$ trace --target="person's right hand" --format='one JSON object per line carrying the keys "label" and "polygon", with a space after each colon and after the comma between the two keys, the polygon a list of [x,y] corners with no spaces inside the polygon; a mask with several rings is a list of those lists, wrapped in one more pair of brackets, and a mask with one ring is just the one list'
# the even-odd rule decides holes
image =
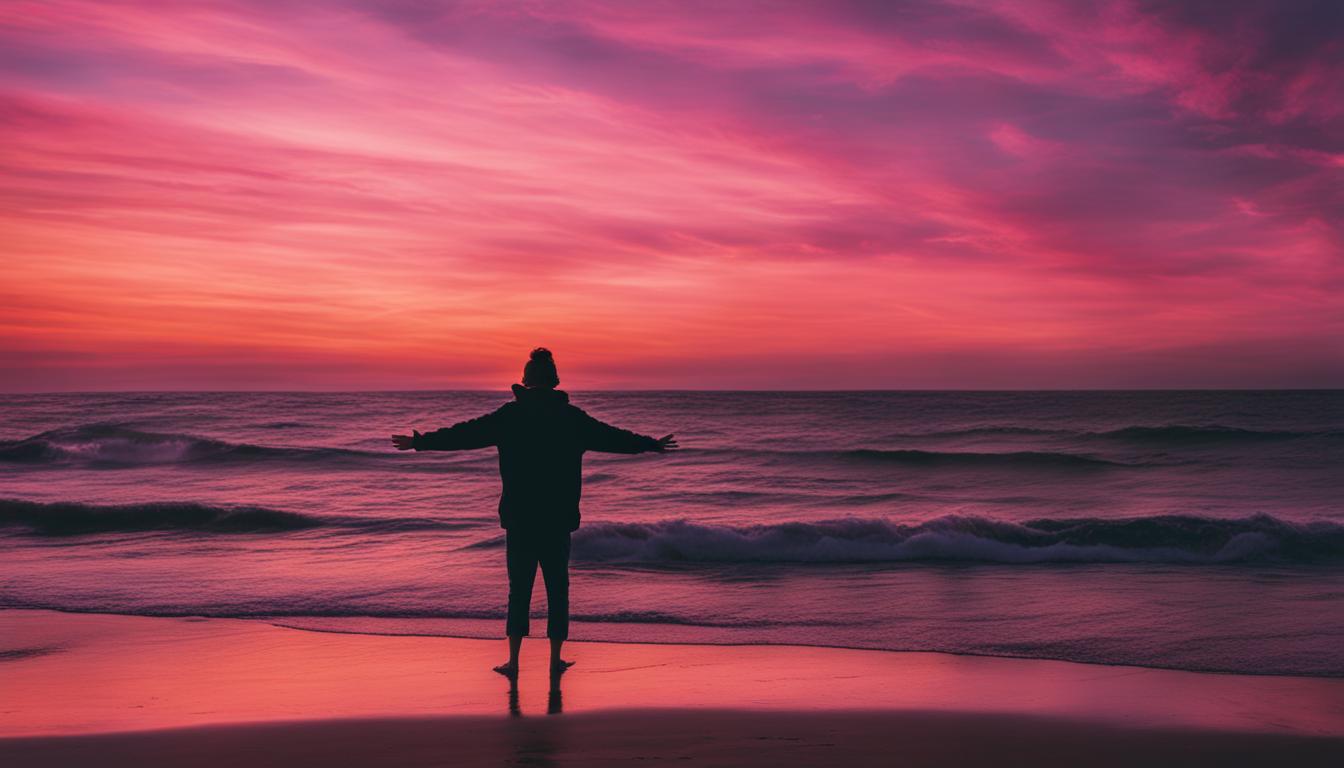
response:
{"label": "person's right hand", "polygon": [[394,446],[398,451],[412,450],[414,447],[414,440],[421,435],[417,430],[413,430],[413,435],[393,435],[391,439]]}
{"label": "person's right hand", "polygon": [[667,452],[678,449],[678,444],[673,434],[669,434],[657,439],[657,446],[654,450],[658,452]]}

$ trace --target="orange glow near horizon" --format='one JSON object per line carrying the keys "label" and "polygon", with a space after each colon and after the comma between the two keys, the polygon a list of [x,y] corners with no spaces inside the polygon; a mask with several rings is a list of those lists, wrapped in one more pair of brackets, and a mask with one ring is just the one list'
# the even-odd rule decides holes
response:
{"label": "orange glow near horizon", "polygon": [[1117,0],[1083,11],[1055,3],[929,2],[917,13],[821,3],[768,12],[611,3],[425,5],[343,2],[311,5],[226,0],[188,3],[11,2],[0,20],[0,222],[5,278],[0,290],[0,391],[134,389],[330,389],[499,388],[516,379],[531,346],[553,347],[567,388],[931,388],[1344,386],[1344,154],[1340,48],[1301,24],[1284,24],[1270,4],[1230,21],[1151,11]]}

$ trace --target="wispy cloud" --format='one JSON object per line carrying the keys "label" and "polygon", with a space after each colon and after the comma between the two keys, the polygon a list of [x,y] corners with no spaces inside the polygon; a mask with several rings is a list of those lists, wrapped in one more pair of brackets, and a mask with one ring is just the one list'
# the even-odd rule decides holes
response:
{"label": "wispy cloud", "polygon": [[1333,2],[990,2],[986,0],[773,4],[736,3],[100,2],[10,3],[0,25],[0,224],[6,279],[0,287],[0,387],[11,389],[204,386],[369,387],[486,385],[515,377],[521,353],[539,342],[558,348],[573,386],[1260,386],[1344,384],[1344,146],[1344,10]]}

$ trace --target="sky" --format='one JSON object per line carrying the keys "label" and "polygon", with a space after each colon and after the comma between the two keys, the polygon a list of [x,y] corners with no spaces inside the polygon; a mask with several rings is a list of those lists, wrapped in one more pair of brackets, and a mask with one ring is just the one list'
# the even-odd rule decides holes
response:
{"label": "sky", "polygon": [[1344,387],[1344,3],[1285,0],[745,2],[296,2],[289,0],[5,1],[0,21],[0,391],[227,389],[387,389],[502,388],[515,381],[532,346],[553,348],[565,388],[707,389]]}

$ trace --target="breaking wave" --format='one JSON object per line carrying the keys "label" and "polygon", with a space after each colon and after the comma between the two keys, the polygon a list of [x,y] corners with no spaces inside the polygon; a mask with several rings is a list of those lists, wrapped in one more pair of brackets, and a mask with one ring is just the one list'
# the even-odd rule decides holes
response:
{"label": "breaking wave", "polygon": [[967,516],[949,516],[913,524],[857,518],[818,522],[795,522],[745,527],[703,524],[680,520],[651,523],[594,523],[577,530],[573,540],[573,559],[588,562],[662,564],[689,563],[859,563],[925,561],[953,561],[999,563],[1172,563],[1205,564],[1249,562],[1285,562],[1318,563],[1344,560],[1344,526],[1327,522],[1291,523],[1266,515],[1237,519],[1216,519],[1193,516],[1168,516],[1126,519],[1047,519],[1018,523]]}
{"label": "breaking wave", "polygon": [[[743,526],[698,523],[680,519],[645,523],[591,522],[573,533],[573,559],[578,562],[665,565],[684,563],[828,563],[969,562],[1016,564],[1047,563],[1144,563],[1209,564],[1255,562],[1326,564],[1344,561],[1344,525],[1323,521],[1292,523],[1267,515],[1225,520],[1182,514],[1143,518],[1107,519],[1040,519],[1020,523],[974,516],[946,516],[916,523],[901,523],[875,517]],[[328,528],[332,533],[394,534],[459,530],[491,526],[492,518],[451,519],[416,517],[320,516],[255,506],[219,506],[186,502],[103,505],[68,502],[46,503],[0,499],[0,528],[43,537],[172,531],[213,534],[278,533]],[[502,535],[466,545],[469,549],[501,547]]]}

